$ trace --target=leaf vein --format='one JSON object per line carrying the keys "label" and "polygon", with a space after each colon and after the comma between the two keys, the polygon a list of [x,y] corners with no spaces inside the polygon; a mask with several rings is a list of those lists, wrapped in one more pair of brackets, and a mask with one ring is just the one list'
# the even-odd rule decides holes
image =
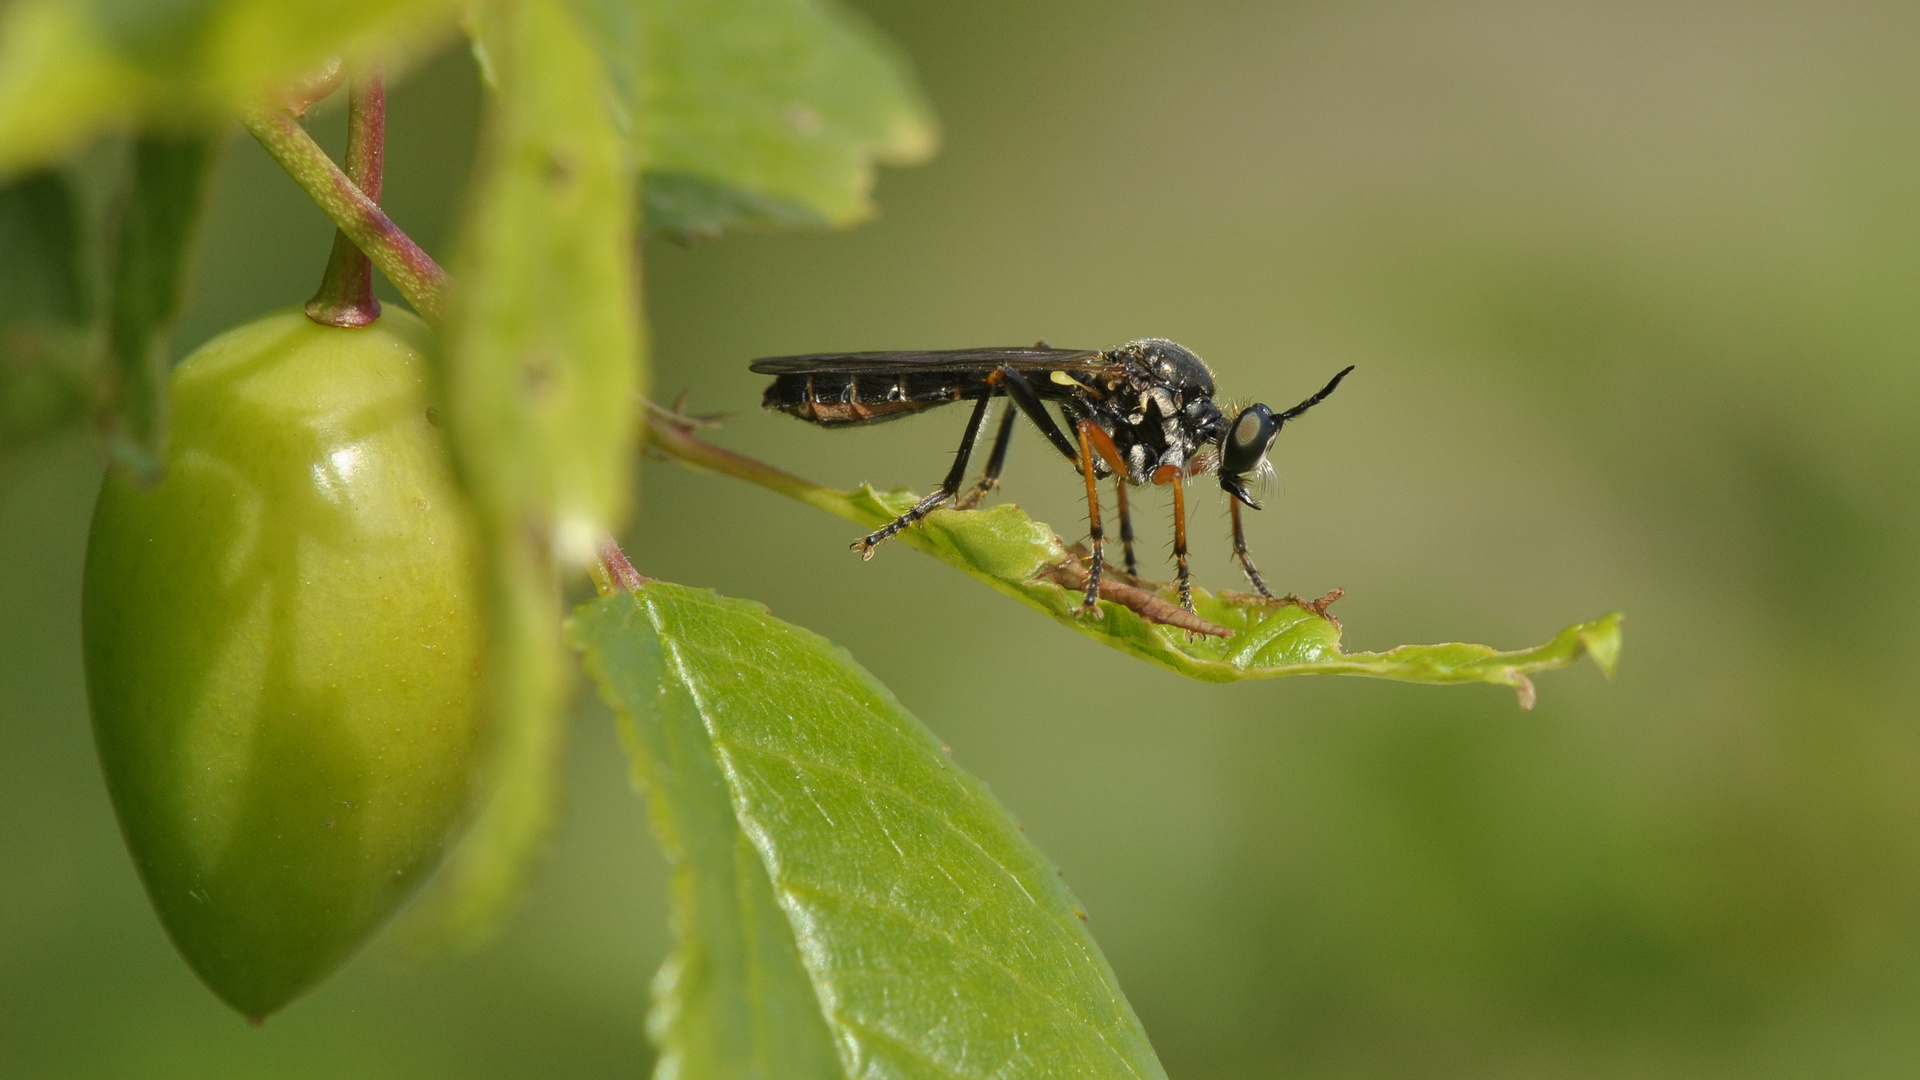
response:
{"label": "leaf vein", "polygon": [[[716,737],[714,745],[724,753],[737,752],[767,756],[801,767],[809,767],[846,776],[868,787],[881,789],[895,793],[904,801],[925,810],[951,832],[963,839],[994,867],[1004,874],[1035,908],[1044,911],[1044,907],[1011,867],[987,849],[979,839],[952,820],[944,808],[922,798],[915,792],[902,785],[862,774],[844,766],[808,758],[755,744],[744,744]],[[1065,924],[1062,919],[1053,920]]]}
{"label": "leaf vein", "polygon": [[[910,925],[947,941],[957,951],[971,955],[1004,972],[1010,981],[1063,1014],[1071,1015],[1073,1011],[1053,992],[1029,982],[1010,964],[975,945],[965,942],[946,928],[921,918],[900,907],[878,899],[833,888],[823,884],[798,881],[789,878],[781,888],[791,892],[805,892],[828,898],[837,899],[885,913],[895,914]],[[1090,1028],[1105,1049],[1133,1075],[1140,1075],[1129,1060],[1111,1044],[1103,1024],[1089,1024]]]}

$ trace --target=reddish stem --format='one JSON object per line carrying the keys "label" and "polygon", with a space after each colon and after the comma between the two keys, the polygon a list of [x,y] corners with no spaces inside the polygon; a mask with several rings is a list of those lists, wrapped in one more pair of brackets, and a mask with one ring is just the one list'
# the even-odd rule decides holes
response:
{"label": "reddish stem", "polygon": [[[338,230],[322,284],[304,309],[311,320],[324,325],[347,328],[361,327],[372,324],[380,316],[380,305],[373,293],[373,264],[344,230]],[[380,197],[383,178],[385,111],[384,79],[380,70],[374,66],[352,78],[349,90],[348,138],[345,172],[348,178],[376,208]]]}
{"label": "reddish stem", "polygon": [[443,324],[447,295],[451,282],[446,272],[371,201],[326,154],[290,113],[275,104],[263,103],[243,110],[242,121],[252,134],[342,230],[346,232],[429,324],[437,328]]}
{"label": "reddish stem", "polygon": [[618,588],[631,592],[650,581],[635,569],[612,536],[606,536],[601,540],[598,563],[594,568],[593,576],[598,590],[602,595],[609,595]]}

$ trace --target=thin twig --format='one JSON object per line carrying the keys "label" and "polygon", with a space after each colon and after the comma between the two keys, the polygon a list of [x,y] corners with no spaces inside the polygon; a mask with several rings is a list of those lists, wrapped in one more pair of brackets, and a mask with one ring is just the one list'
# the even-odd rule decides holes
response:
{"label": "thin twig", "polygon": [[844,516],[846,496],[764,463],[696,438],[691,431],[706,418],[684,416],[649,403],[645,426],[647,443],[651,448],[685,464],[729,475],[794,499],[837,516]]}
{"label": "thin twig", "polygon": [[448,274],[377,206],[328,156],[291,114],[277,105],[261,103],[242,111],[242,123],[348,237],[362,250],[429,324],[439,328],[444,322],[451,280]]}
{"label": "thin twig", "polygon": [[[1117,580],[1103,573],[1099,586],[1099,597],[1124,605],[1150,623],[1174,626],[1194,633],[1221,638],[1233,638],[1233,631],[1213,623],[1148,589],[1143,588],[1129,580]],[[1084,590],[1089,576],[1083,563],[1070,559],[1046,570],[1042,576],[1071,591]]]}

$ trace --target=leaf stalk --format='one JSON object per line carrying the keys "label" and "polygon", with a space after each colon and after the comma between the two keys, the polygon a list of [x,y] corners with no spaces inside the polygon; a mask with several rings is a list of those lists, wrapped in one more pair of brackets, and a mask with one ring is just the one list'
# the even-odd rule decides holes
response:
{"label": "leaf stalk", "polygon": [[601,538],[597,560],[591,569],[591,575],[599,594],[605,596],[620,591],[633,592],[651,580],[638,572],[624,553],[615,538],[610,535]]}
{"label": "leaf stalk", "polygon": [[451,277],[378,207],[377,203],[338,167],[291,113],[279,105],[261,101],[243,111],[242,124],[401,293],[428,323],[439,330],[444,324]]}
{"label": "leaf stalk", "polygon": [[647,402],[646,406],[645,439],[649,449],[685,464],[734,477],[786,496],[831,514],[864,523],[870,518],[850,511],[847,493],[819,485],[765,463],[709,443],[694,436],[692,430],[699,420]]}

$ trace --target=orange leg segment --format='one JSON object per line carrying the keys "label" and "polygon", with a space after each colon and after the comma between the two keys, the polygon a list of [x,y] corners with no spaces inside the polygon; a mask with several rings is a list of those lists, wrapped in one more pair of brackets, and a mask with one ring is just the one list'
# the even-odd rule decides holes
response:
{"label": "orange leg segment", "polygon": [[1116,475],[1126,475],[1126,465],[1117,447],[1109,433],[1090,420],[1081,420],[1078,426],[1083,436],[1082,455],[1086,457],[1086,446],[1089,441],[1093,449]]}
{"label": "orange leg segment", "polygon": [[1094,463],[1095,432],[1108,448],[1114,447],[1109,436],[1090,420],[1081,420],[1077,426],[1081,469],[1085,481],[1090,523],[1090,553],[1087,585],[1080,613],[1098,616],[1097,602],[1103,566],[1103,532],[1100,514],[1100,502]]}

